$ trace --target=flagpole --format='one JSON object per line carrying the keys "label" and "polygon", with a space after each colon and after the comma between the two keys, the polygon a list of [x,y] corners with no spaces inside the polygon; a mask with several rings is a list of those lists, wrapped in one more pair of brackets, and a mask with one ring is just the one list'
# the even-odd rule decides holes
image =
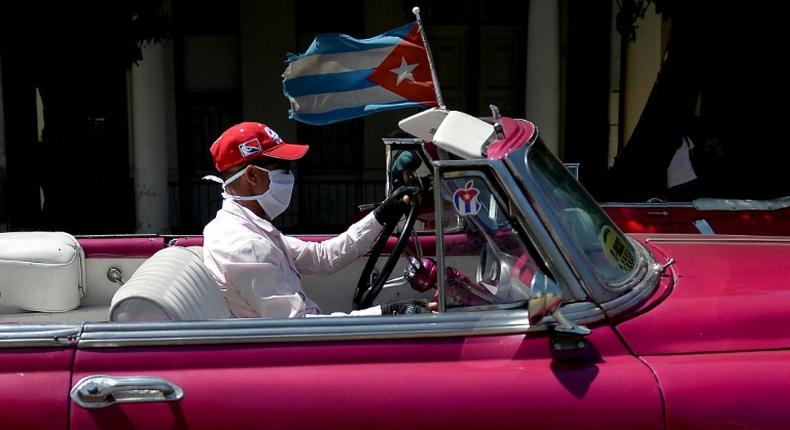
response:
{"label": "flagpole", "polygon": [[420,14],[420,8],[415,6],[412,10],[413,14],[416,16],[416,20],[419,27],[420,33],[425,47],[435,91],[437,102],[440,108],[445,108],[444,100],[441,94],[438,77],[436,71],[430,47],[423,26]]}

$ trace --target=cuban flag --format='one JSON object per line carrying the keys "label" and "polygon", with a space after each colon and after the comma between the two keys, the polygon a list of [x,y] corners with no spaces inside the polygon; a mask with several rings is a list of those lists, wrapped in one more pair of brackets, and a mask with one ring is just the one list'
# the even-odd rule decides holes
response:
{"label": "cuban flag", "polygon": [[437,105],[436,97],[427,55],[417,23],[412,23],[368,39],[359,40],[343,34],[325,34],[317,36],[306,52],[300,55],[289,54],[287,67],[283,75],[284,93],[291,103],[290,118],[310,124],[323,125],[371,114],[380,111],[412,107],[429,108]]}

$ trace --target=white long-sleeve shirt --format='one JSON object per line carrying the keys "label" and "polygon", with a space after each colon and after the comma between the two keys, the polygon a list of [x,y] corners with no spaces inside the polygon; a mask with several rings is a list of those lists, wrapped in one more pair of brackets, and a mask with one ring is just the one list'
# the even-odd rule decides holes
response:
{"label": "white long-sleeve shirt", "polygon": [[284,235],[268,221],[257,216],[253,212],[234,201],[226,199],[216,217],[204,228],[204,262],[215,279],[228,302],[233,317],[289,318],[321,313],[318,306],[304,294],[301,284],[300,274],[329,274],[341,269],[369,250],[382,228],[372,213],[353,225],[345,232],[331,239],[321,242],[308,242]]}

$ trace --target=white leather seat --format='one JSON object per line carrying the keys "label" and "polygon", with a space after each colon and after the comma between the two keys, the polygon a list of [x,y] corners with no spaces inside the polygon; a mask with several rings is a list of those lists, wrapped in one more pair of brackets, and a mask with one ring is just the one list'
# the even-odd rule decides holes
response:
{"label": "white leather seat", "polygon": [[174,246],[159,251],[143,263],[132,276],[113,296],[110,311],[110,321],[148,321],[226,319],[230,317],[229,308],[215,281],[201,260],[202,249],[198,247],[185,248]]}
{"label": "white leather seat", "polygon": [[80,304],[80,299],[85,293],[85,260],[83,251],[77,240],[71,235],[61,232],[14,232],[0,234],[0,305],[40,312],[64,312],[77,308]]}

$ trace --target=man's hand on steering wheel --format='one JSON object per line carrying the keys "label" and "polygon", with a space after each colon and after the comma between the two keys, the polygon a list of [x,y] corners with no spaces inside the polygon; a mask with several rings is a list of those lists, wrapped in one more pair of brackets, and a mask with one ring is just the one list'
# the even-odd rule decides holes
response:
{"label": "man's hand on steering wheel", "polygon": [[[416,219],[417,207],[417,202],[414,196],[421,190],[417,187],[402,186],[397,189],[374,210],[374,215],[379,223],[383,225],[382,232],[372,248],[367,262],[358,282],[353,299],[353,309],[357,310],[372,306],[373,302],[378,295],[392,272],[412,233]],[[375,266],[398,222],[408,209],[408,215],[397,240],[380,272],[373,276]]]}
{"label": "man's hand on steering wheel", "polygon": [[397,189],[389,196],[374,210],[374,215],[378,222],[382,225],[386,224],[397,223],[409,207],[410,199],[420,192],[419,187],[407,186],[402,186]]}

